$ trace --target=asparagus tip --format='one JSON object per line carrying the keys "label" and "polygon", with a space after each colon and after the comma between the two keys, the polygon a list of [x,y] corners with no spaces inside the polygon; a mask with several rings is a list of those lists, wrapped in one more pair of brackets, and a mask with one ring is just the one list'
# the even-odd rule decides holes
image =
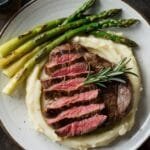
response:
{"label": "asparagus tip", "polygon": [[139,19],[130,19],[132,24],[136,24],[141,22],[140,21]]}
{"label": "asparagus tip", "polygon": [[123,10],[121,8],[120,8],[113,9],[117,12],[121,12]]}

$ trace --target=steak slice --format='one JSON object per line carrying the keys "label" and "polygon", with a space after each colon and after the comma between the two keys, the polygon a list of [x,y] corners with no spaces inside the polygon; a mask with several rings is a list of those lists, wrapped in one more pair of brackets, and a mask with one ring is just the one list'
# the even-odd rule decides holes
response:
{"label": "steak slice", "polygon": [[118,112],[120,116],[125,116],[129,110],[130,107],[128,106],[132,106],[129,104],[131,104],[132,96],[131,92],[132,90],[130,83],[125,83],[127,84],[119,84],[118,87],[118,95],[117,100]]}
{"label": "steak slice", "polygon": [[60,91],[56,90],[51,91],[49,90],[44,89],[46,90],[43,89],[43,93],[44,93],[46,99],[51,99],[55,100],[57,98],[64,96],[73,96],[75,94],[85,92],[91,90],[98,89],[96,88],[98,87],[93,84],[89,84],[91,85],[80,86],[80,87],[76,89],[71,91],[65,90]]}
{"label": "steak slice", "polygon": [[49,58],[50,61],[52,59],[50,58],[56,55],[61,55],[71,53],[79,53],[79,54],[83,53],[87,51],[85,48],[78,44],[71,43],[68,43],[61,45],[57,47],[54,49],[53,50]]}
{"label": "steak slice", "polygon": [[96,115],[91,117],[87,119],[85,119],[81,121],[76,121],[63,127],[56,130],[55,132],[58,136],[63,137],[70,137],[82,135],[88,133],[89,133],[95,130],[100,126],[106,121],[107,117],[106,115],[100,115],[96,114]]}
{"label": "steak slice", "polygon": [[[53,78],[50,77],[50,78],[42,80],[41,79],[41,84],[44,89],[47,89],[48,88],[54,83],[57,83],[57,81],[55,82],[55,78],[53,82]],[[58,82],[59,82],[59,81],[58,80]]]}
{"label": "steak slice", "polygon": [[61,83],[59,82],[64,81],[75,78],[75,77],[78,78],[85,77],[83,78],[87,77],[88,74],[93,74],[93,71],[84,71],[86,72],[82,72],[79,74],[66,75],[64,78],[64,76],[62,77],[50,77],[47,79],[41,80],[42,86],[45,90],[46,89],[53,85],[57,83]]}
{"label": "steak slice", "polygon": [[91,103],[90,104],[99,100],[98,98],[99,94],[100,93],[98,89],[94,90],[93,90],[86,92],[73,95],[75,96],[68,97],[70,96],[66,97],[62,97],[57,99],[54,100],[56,101],[51,101],[46,107],[46,112],[47,112],[52,115],[57,113],[58,112],[67,108],[69,108],[73,106],[78,106],[83,104],[87,104]]}
{"label": "steak slice", "polygon": [[63,81],[59,83],[54,85],[47,89],[44,89],[44,92],[50,91],[48,92],[53,91],[67,91],[68,92],[76,90],[83,85],[83,83],[85,80],[85,78],[74,78],[76,79],[66,80],[68,81]]}
{"label": "steak slice", "polygon": [[51,60],[45,65],[49,68],[51,68],[57,65],[61,64],[61,65],[75,60],[81,57],[81,54],[77,53],[76,54],[72,53],[67,53],[69,54],[64,54],[60,56],[58,55],[52,57]]}
{"label": "steak slice", "polygon": [[77,44],[66,43],[68,44],[64,44],[55,48],[51,53],[49,57],[49,61],[46,65],[45,68],[45,72],[49,75],[54,71],[68,65],[73,64],[77,62],[84,62],[84,59],[83,54],[88,51],[83,47]]}
{"label": "steak slice", "polygon": [[71,62],[81,57],[82,56],[78,53],[74,54],[75,53],[67,53],[69,54],[64,54],[60,56],[58,55],[55,56],[51,58],[51,59],[48,63],[47,65],[46,63],[47,68],[51,68],[55,66],[60,64],[64,64],[70,62]]}
{"label": "steak slice", "polygon": [[116,122],[118,120],[119,120],[125,116],[129,112],[132,96],[131,91],[131,86],[128,80],[126,84],[118,83],[112,83],[107,85],[107,89],[103,90],[102,98],[104,101],[106,108],[106,114],[108,114],[108,121],[109,123]]}
{"label": "steak slice", "polygon": [[84,56],[85,60],[87,61],[90,66],[91,64],[91,68],[96,72],[100,71],[102,69],[107,67],[111,67],[112,65],[113,64],[101,57],[99,57],[99,56],[89,52],[90,53],[85,53]]}
{"label": "steak slice", "polygon": [[[64,62],[64,63],[51,66],[51,61],[47,63],[45,67],[45,71],[47,75],[51,75],[51,73],[53,73],[55,71],[64,67],[67,67],[76,63],[82,62],[86,62],[84,61],[84,57],[80,54],[78,54],[79,55],[81,56],[77,58],[77,56],[76,56],[76,60],[74,56],[74,61],[73,59],[67,62]],[[61,57],[65,55],[76,55],[78,55],[76,54],[65,54],[61,56],[57,56],[57,57]]]}
{"label": "steak slice", "polygon": [[87,106],[74,107],[63,112],[58,115],[57,117],[53,118],[47,119],[47,123],[50,125],[55,125],[59,122],[64,122],[73,120],[77,120],[81,118],[87,117],[93,114],[98,113],[105,108],[105,105],[103,104],[91,104]]}
{"label": "steak slice", "polygon": [[60,68],[62,69],[57,70],[50,75],[53,77],[57,77],[70,76],[74,76],[79,75],[83,73],[87,73],[88,71],[87,72],[88,66],[88,65],[84,63],[77,63],[68,67]]}

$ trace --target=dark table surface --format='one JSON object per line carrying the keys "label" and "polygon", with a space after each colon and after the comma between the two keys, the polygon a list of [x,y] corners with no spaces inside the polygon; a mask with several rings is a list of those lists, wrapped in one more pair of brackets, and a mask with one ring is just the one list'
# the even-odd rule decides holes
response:
{"label": "dark table surface", "polygon": [[[147,21],[150,22],[150,0],[122,0],[124,1],[131,5],[133,7],[140,12]],[[21,150],[23,149],[19,147],[8,135],[4,132],[2,128],[0,128],[0,150]],[[8,19],[12,16],[13,12],[14,12],[22,6],[27,2],[30,0],[12,0],[15,4],[14,3],[15,9],[13,6],[13,10],[12,8],[11,12],[7,12],[4,10],[0,11],[0,29],[1,29]],[[150,150],[150,138],[148,139],[147,140],[143,145],[138,149],[140,150]]]}

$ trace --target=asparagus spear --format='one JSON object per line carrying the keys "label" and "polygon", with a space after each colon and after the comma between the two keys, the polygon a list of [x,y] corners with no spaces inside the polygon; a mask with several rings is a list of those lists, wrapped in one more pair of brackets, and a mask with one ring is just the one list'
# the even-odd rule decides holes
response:
{"label": "asparagus spear", "polygon": [[79,8],[71,15],[63,22],[63,25],[67,24],[67,23],[72,21],[76,19],[77,17],[78,15],[78,17],[83,15],[82,14],[94,4],[96,0],[88,0]]}
{"label": "asparagus spear", "polygon": [[27,62],[21,70],[17,72],[17,73],[10,81],[3,90],[3,93],[10,95],[16,88],[18,85],[20,83],[26,79],[36,64],[37,64],[46,57],[51,50],[57,46],[69,40],[73,37],[82,33],[89,32],[95,30],[99,28],[116,27],[128,27],[138,22],[138,20],[134,19],[127,19],[129,20],[122,19],[116,20],[110,19],[112,20],[106,20],[89,24],[87,25],[82,26],[78,28],[67,32],[63,35],[58,38],[57,39],[50,43],[40,51],[38,52],[36,56],[35,56]]}
{"label": "asparagus spear", "polygon": [[130,47],[137,47],[137,43],[125,37],[114,34],[106,31],[98,30],[100,31],[95,31],[91,32],[91,34],[97,37],[98,37],[110,40],[115,41],[113,42],[124,44]]}
{"label": "asparagus spear", "polygon": [[[30,64],[31,66],[27,68],[28,67],[25,67],[18,72],[13,78],[11,78],[10,82],[9,82],[2,92],[8,95],[12,94],[12,93],[15,89],[17,87],[25,80],[32,71],[33,69],[32,64]],[[48,60],[46,59],[42,61],[39,63],[39,67],[40,65],[42,68],[43,64]]]}
{"label": "asparagus spear", "polygon": [[[59,19],[50,21],[42,25],[40,25],[36,27],[35,27],[31,30],[29,30],[29,31],[22,34],[14,38],[13,38],[10,40],[1,45],[0,46],[0,57],[4,57],[8,55],[14,50],[20,46],[22,44],[31,38],[32,38],[39,34],[43,32],[51,29],[61,24],[62,24],[62,22],[67,18],[61,18]],[[77,19],[84,18],[88,15],[84,15],[80,14],[81,15],[77,15],[76,18]]]}
{"label": "asparagus spear", "polygon": [[0,48],[0,57],[4,57],[10,54],[13,50],[17,48],[22,44],[31,38],[34,37],[39,34],[47,30],[49,30],[57,26],[62,23],[65,19],[63,18],[64,19],[59,19],[51,21],[43,25],[38,26],[34,28],[26,33],[22,34],[17,37],[13,38],[7,42],[1,45]]}
{"label": "asparagus spear", "polygon": [[69,23],[65,25],[60,26],[53,29],[45,32],[41,34],[30,40],[24,44],[14,51],[13,52],[13,53],[5,58],[2,58],[0,61],[0,68],[4,68],[5,67],[11,63],[25,54],[34,48],[38,45],[41,44],[49,39],[61,34],[65,32],[70,29],[76,28],[80,26],[88,23],[98,19],[104,19],[115,15],[122,11],[120,10],[122,9],[110,9],[112,10],[104,11],[102,13],[95,15],[85,17],[85,19],[81,19],[77,21]]}
{"label": "asparagus spear", "polygon": [[38,52],[49,43],[47,42],[35,48],[34,50],[27,54],[17,61],[3,70],[3,72],[6,76],[10,77],[10,78],[14,76],[18,71],[19,70],[23,67],[25,63],[35,55],[36,55],[37,51]]}

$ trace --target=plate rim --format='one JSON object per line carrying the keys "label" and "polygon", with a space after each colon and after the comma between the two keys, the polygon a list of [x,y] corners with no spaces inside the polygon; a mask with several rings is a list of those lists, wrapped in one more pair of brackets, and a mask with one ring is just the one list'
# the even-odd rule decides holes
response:
{"label": "plate rim", "polygon": [[[1,38],[7,29],[7,28],[12,21],[24,10],[31,5],[37,1],[39,0],[31,0],[28,2],[23,6],[9,18],[3,26],[0,31],[0,38]],[[0,120],[0,126],[1,128],[4,132],[14,143],[15,144],[22,149],[24,149],[24,148],[21,144],[16,141],[14,137],[10,134],[4,125],[1,119]],[[135,8],[127,2],[123,0],[120,0],[127,5],[128,5],[128,7],[132,8],[136,13],[142,17],[146,24],[150,27],[150,21],[145,16],[142,12],[138,11],[139,10]],[[143,140],[142,140],[132,148],[134,149],[138,149],[149,137],[150,131],[149,133],[148,131],[147,136],[144,137]]]}
{"label": "plate rim", "polygon": [[[0,31],[0,38],[1,38],[9,25],[17,16],[19,14],[25,9],[31,5],[38,0],[31,0],[28,2],[17,11],[9,18],[3,26]],[[0,127],[4,132],[14,143],[15,144],[22,149],[24,149],[24,147],[19,143],[17,142],[19,141],[15,140],[15,138],[9,133],[7,129],[4,125],[1,119],[0,120]]]}
{"label": "plate rim", "polygon": [[0,30],[0,39],[2,37],[5,31],[9,25],[17,16],[19,14],[25,9],[31,5],[38,0],[31,0],[28,2],[17,11],[9,18]]}

